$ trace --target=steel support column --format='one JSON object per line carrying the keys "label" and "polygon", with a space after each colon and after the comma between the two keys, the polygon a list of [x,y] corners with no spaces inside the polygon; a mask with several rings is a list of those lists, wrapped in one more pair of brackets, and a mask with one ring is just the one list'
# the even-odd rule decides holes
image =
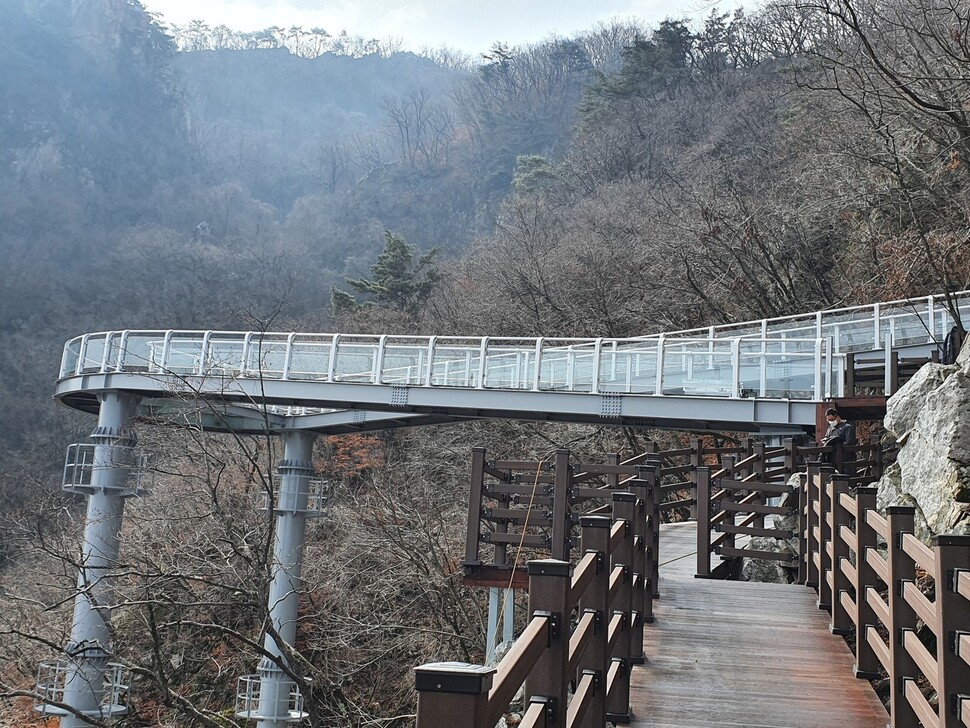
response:
{"label": "steel support column", "polygon": [[[69,659],[65,675],[63,703],[84,715],[99,720],[126,712],[126,708],[110,701],[102,705],[111,654],[110,624],[111,608],[114,602],[109,576],[118,559],[119,539],[125,500],[130,493],[126,486],[130,471],[128,454],[135,443],[134,435],[127,427],[138,401],[136,397],[115,392],[99,394],[100,406],[98,424],[91,436],[95,444],[88,498],[77,595],[75,601],[70,641],[65,649]],[[60,728],[79,728],[92,723],[72,712],[61,716]]]}
{"label": "steel support column", "polygon": [[301,704],[290,701],[294,683],[280,666],[287,664],[286,652],[295,642],[310,479],[313,474],[312,449],[315,433],[303,431],[290,431],[283,434],[284,456],[278,467],[280,479],[276,502],[270,501],[276,514],[272,580],[269,591],[268,607],[271,624],[276,634],[267,633],[264,640],[264,649],[276,659],[264,657],[259,664],[260,688],[257,728],[279,728],[302,718]]}

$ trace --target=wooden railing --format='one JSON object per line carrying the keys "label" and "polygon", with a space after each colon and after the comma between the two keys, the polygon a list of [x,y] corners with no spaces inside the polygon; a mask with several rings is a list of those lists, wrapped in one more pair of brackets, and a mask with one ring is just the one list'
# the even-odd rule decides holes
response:
{"label": "wooden railing", "polygon": [[[658,496],[661,520],[670,521],[697,519],[695,470],[706,462],[732,462],[762,455],[765,450],[747,440],[732,445],[713,447],[696,437],[688,446],[660,451],[655,442],[648,442],[643,453],[624,460],[617,454],[608,454],[605,463],[574,462],[568,450],[560,450],[544,461],[491,460],[483,448],[474,448],[471,460],[470,492],[465,556],[462,562],[467,586],[528,588],[526,568],[516,558],[522,549],[546,551],[552,558],[571,562],[578,542],[576,528],[580,514],[610,513],[610,492],[625,489],[637,479],[653,479],[661,484]],[[774,476],[788,465],[787,461],[773,464]],[[660,465],[659,472],[653,469],[658,460]]]}
{"label": "wooden railing", "polygon": [[889,678],[892,728],[941,728],[970,727],[970,536],[945,535],[934,537],[930,548],[914,536],[915,508],[891,505],[883,517],[876,509],[876,488],[852,488],[848,476],[836,475],[832,466],[811,466],[806,474],[801,519],[801,580],[818,591],[818,606],[830,611],[832,632],[855,635],[855,672],[858,677],[876,678],[885,673]]}
{"label": "wooden railing", "polygon": [[[611,493],[611,515],[587,515],[580,518],[582,556],[575,565],[560,559],[529,560],[529,625],[496,667],[456,663],[434,663],[415,668],[418,697],[417,728],[493,728],[524,683],[521,728],[560,728],[601,727],[610,722],[630,722],[629,694],[631,666],[643,663],[643,624],[652,621],[659,533],[659,487],[655,478],[636,478],[625,482],[626,490]],[[647,459],[645,467],[659,472],[660,462]]]}
{"label": "wooden railing", "polygon": [[[789,482],[792,474],[803,468],[819,466],[823,457],[847,477],[851,485],[864,485],[877,481],[893,456],[878,441],[857,445],[800,446],[789,440],[781,447],[770,447],[745,441],[740,451],[720,454],[720,464],[708,466],[697,465],[693,474],[698,525],[697,534],[697,577],[731,578],[736,575],[742,557],[790,564],[793,580],[804,570],[794,549],[755,549],[749,545],[739,546],[738,537],[757,537],[791,541],[804,527],[796,530],[791,523],[781,526],[767,525],[766,517],[794,519],[804,508],[799,491]],[[718,557],[713,565],[711,556]]]}

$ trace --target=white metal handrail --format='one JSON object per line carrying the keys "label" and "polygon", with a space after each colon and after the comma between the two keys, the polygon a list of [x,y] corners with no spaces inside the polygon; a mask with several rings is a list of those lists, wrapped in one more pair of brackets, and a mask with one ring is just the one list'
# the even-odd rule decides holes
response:
{"label": "white metal handrail", "polygon": [[62,376],[123,372],[182,377],[249,378],[409,386],[573,392],[736,397],[753,395],[790,399],[819,399],[832,394],[833,365],[841,364],[830,338],[710,338],[610,339],[380,336],[216,331],[131,331],[88,334],[67,342]]}
{"label": "white metal handrail", "polygon": [[[624,339],[360,335],[225,331],[115,331],[86,334],[66,342],[62,359],[60,377],[99,373],[124,372],[160,375],[299,380],[405,386],[664,395],[681,394],[738,398],[747,394],[788,399],[818,399],[840,393],[845,353],[884,350],[886,340],[898,347],[940,342],[953,322],[939,295],[694,330]],[[970,314],[970,291],[952,294],[961,315]]]}
{"label": "white metal handrail", "polygon": [[[804,314],[797,314],[766,319],[645,335],[643,339],[654,339],[664,336],[677,337],[695,335],[705,335],[710,338],[717,338],[794,335],[799,336],[832,337],[836,352],[850,353],[855,351],[880,350],[887,335],[892,336],[898,346],[907,343],[907,337],[920,340],[911,343],[925,343],[942,340],[955,321],[946,307],[946,293],[936,295],[825,310]],[[970,291],[960,291],[949,294],[956,304],[962,320],[970,323]]]}

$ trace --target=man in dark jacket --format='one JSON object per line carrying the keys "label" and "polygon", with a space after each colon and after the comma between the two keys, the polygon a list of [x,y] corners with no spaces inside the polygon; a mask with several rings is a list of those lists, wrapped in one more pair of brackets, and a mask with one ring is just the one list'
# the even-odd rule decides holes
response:
{"label": "man in dark jacket", "polygon": [[825,435],[820,444],[827,445],[840,441],[843,445],[851,446],[857,443],[855,426],[850,422],[842,418],[837,409],[833,408],[828,408],[825,414],[828,425]]}
{"label": "man in dark jacket", "polygon": [[825,412],[828,427],[820,444],[825,446],[838,444],[833,452],[821,453],[820,462],[833,463],[839,471],[849,475],[853,475],[853,470],[851,460],[855,460],[852,455],[844,453],[841,447],[855,445],[857,441],[855,426],[841,417],[837,409],[829,408]]}

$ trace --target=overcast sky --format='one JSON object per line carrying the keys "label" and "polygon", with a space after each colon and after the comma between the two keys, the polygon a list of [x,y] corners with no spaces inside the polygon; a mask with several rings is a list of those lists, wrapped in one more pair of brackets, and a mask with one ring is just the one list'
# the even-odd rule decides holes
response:
{"label": "overcast sky", "polygon": [[379,38],[401,38],[409,50],[446,45],[476,55],[486,50],[497,40],[513,45],[539,41],[553,34],[566,36],[611,18],[637,17],[648,22],[656,22],[666,17],[691,18],[707,15],[714,6],[724,11],[739,5],[737,0],[578,0],[487,0],[483,2],[465,2],[452,0],[141,0],[149,11],[160,13],[169,24],[183,24],[194,19],[201,19],[212,25],[224,24],[237,30],[248,31],[274,26],[322,27],[332,34],[345,30],[352,35]]}

